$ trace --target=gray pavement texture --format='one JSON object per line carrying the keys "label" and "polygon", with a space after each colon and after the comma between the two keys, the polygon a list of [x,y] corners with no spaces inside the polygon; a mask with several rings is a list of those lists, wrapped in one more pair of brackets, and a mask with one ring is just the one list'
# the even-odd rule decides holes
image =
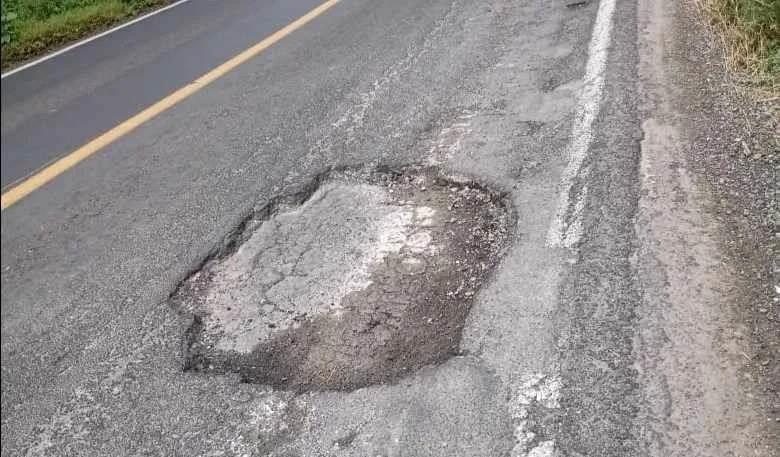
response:
{"label": "gray pavement texture", "polygon": [[[713,195],[692,164],[689,93],[676,91],[679,80],[701,78],[672,50],[692,16],[677,1],[616,1],[598,110],[592,124],[592,143],[571,188],[577,191],[581,236],[571,248],[549,247],[547,233],[555,217],[582,88],[599,1],[345,1],[253,59],[2,212],[2,456],[522,456],[526,457],[635,456],[778,456],[778,412],[751,363],[759,357],[732,302],[746,286],[735,279],[736,264],[724,261],[722,221],[708,216]],[[242,382],[240,373],[185,369],[193,311],[175,300],[182,284],[221,258],[268,242],[273,254],[246,256],[266,263],[247,271],[260,280],[285,265],[284,240],[321,231],[315,253],[346,259],[343,265],[313,257],[304,261],[311,276],[275,296],[295,296],[289,310],[330,314],[336,309],[311,305],[314,289],[342,299],[367,280],[353,269],[366,260],[379,272],[376,230],[389,215],[409,209],[385,207],[387,189],[367,182],[330,187],[330,198],[302,199],[276,213],[276,226],[246,223],[287,196],[312,195],[312,183],[332,169],[402,169],[411,164],[434,168],[454,182],[472,182],[503,196],[511,207],[510,238],[494,268],[474,292],[457,334],[457,349],[392,379],[341,388],[293,389],[277,384]],[[194,0],[140,26],[3,80],[3,186],[18,178],[249,45],[313,6],[304,2],[211,2]],[[210,289],[222,299],[234,291],[251,302],[252,289]],[[229,277],[230,264],[221,263],[215,274]],[[450,250],[462,245],[431,235]],[[298,216],[316,221],[297,230]],[[35,124],[50,124],[52,133],[40,133]],[[415,202],[412,218],[427,217]],[[356,281],[330,284],[331,275]],[[279,316],[274,325],[296,325]]]}
{"label": "gray pavement texture", "polygon": [[[225,61],[316,6],[316,0],[279,1],[263,1],[241,0],[232,2],[199,1],[174,9],[111,34],[109,38],[96,40],[62,58],[49,60],[31,69],[2,80],[2,139],[0,176],[3,189],[33,172],[46,163],[66,154]],[[47,135],[40,135],[41,125],[47,126]]]}

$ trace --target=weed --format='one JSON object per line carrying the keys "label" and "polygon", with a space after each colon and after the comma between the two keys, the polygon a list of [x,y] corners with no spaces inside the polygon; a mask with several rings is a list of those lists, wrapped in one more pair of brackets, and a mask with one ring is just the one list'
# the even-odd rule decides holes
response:
{"label": "weed", "polygon": [[171,0],[2,0],[2,64],[4,68],[39,55],[51,49],[120,22],[140,13],[169,2]]}
{"label": "weed", "polygon": [[726,52],[727,64],[731,69],[748,76],[751,80],[777,94],[780,83],[780,0],[697,0],[712,23],[720,32]]}

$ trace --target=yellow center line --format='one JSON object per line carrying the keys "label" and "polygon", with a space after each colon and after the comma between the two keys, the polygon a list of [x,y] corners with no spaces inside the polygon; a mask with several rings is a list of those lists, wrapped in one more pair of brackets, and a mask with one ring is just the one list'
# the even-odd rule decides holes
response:
{"label": "yellow center line", "polygon": [[116,126],[100,135],[77,149],[40,170],[2,194],[2,210],[4,210],[82,161],[131,132],[141,125],[199,91],[204,87],[257,55],[291,33],[300,28],[336,4],[340,0],[328,0],[249,48],[160,100]]}

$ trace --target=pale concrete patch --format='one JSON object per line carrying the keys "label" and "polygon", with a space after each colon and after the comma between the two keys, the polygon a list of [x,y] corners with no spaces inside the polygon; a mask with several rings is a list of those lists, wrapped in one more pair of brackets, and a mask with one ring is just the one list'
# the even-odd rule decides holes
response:
{"label": "pale concrete patch", "polygon": [[350,185],[336,183],[323,185],[304,206],[281,214],[259,228],[234,254],[210,270],[211,285],[204,296],[204,311],[211,315],[205,331],[218,335],[217,349],[249,353],[259,341],[278,331],[297,326],[300,319],[341,310],[341,300],[348,294],[370,286],[371,269],[383,261],[388,255],[397,253],[409,243],[413,253],[421,252],[430,242],[423,232],[411,234],[415,209],[411,205],[390,206],[387,190],[380,187],[362,184]]}

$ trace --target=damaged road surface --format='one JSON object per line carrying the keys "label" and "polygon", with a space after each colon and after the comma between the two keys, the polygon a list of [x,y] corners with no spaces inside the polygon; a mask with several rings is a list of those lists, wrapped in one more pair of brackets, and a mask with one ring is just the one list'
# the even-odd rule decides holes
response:
{"label": "damaged road surface", "polygon": [[771,220],[772,168],[767,163],[743,174],[744,162],[770,156],[756,129],[736,132],[735,107],[706,91],[730,86],[710,67],[720,66],[717,51],[700,46],[707,35],[684,0],[357,0],[213,1],[191,0],[2,78],[3,195],[32,172],[86,143],[81,155],[51,165],[58,174],[2,211],[2,457],[775,457],[780,455],[779,308],[767,239],[777,240]]}
{"label": "damaged road surface", "polygon": [[424,366],[441,362],[458,352],[462,329],[475,295],[494,267],[509,239],[512,217],[507,201],[498,194],[470,181],[459,183],[446,179],[430,168],[390,172],[366,171],[329,173],[296,198],[276,199],[243,225],[230,251],[208,262],[182,285],[172,301],[195,315],[187,334],[185,369],[217,373],[237,372],[243,381],[299,390],[324,389],[348,390],[395,380]]}

